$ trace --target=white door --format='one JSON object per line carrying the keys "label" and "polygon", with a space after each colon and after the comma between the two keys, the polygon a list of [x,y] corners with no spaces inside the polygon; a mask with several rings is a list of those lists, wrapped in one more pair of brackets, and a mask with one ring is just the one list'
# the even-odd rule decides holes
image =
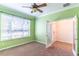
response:
{"label": "white door", "polygon": [[73,38],[74,38],[73,41],[73,48],[72,46],[73,52],[76,56],[77,54],[77,19],[78,18],[74,17],[73,26],[73,33],[74,31]]}
{"label": "white door", "polygon": [[49,47],[55,42],[56,38],[56,22],[47,22],[46,26],[47,36],[48,40],[47,38],[47,47]]}

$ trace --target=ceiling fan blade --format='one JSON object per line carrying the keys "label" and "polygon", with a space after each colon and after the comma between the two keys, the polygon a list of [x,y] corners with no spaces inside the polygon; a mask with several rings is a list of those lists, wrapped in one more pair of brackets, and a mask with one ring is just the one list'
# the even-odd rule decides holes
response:
{"label": "ceiling fan blade", "polygon": [[67,3],[63,4],[63,7],[66,7],[70,5],[70,3]]}
{"label": "ceiling fan blade", "polygon": [[37,8],[36,8],[38,11],[42,13],[43,11]]}
{"label": "ceiling fan blade", "polygon": [[21,7],[26,8],[31,8],[33,7],[23,6]]}
{"label": "ceiling fan blade", "polygon": [[33,8],[37,8],[38,6],[35,2],[32,6]]}
{"label": "ceiling fan blade", "polygon": [[41,7],[44,7],[48,5],[45,3],[42,4],[37,6],[40,8]]}
{"label": "ceiling fan blade", "polygon": [[33,5],[37,5],[35,2]]}

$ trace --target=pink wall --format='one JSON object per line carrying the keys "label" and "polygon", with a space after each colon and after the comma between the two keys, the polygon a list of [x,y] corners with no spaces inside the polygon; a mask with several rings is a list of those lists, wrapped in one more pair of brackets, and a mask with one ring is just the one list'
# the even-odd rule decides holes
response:
{"label": "pink wall", "polygon": [[54,38],[55,41],[59,41],[69,43],[73,43],[73,24],[74,18],[69,18],[71,19],[64,19],[59,21],[53,22],[52,23],[52,36],[53,34],[52,41]]}

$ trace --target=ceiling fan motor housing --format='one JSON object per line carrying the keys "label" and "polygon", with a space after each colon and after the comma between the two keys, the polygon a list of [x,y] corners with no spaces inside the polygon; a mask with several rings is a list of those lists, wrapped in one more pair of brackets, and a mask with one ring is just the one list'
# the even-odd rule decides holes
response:
{"label": "ceiling fan motor housing", "polygon": [[32,8],[31,14],[32,13],[37,11],[37,9],[36,8]]}

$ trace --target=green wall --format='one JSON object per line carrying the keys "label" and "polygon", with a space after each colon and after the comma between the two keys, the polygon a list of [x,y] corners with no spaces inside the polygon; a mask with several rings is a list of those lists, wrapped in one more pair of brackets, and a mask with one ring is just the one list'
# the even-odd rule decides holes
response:
{"label": "green wall", "polygon": [[[26,19],[27,19],[31,20],[31,24],[30,28],[31,26],[30,32],[31,30],[31,36],[29,37],[27,37],[15,39],[4,41],[0,41],[0,50],[12,47],[23,44],[28,43],[34,41],[35,41],[35,17],[30,15],[28,15],[26,14],[13,9],[0,5],[0,13],[5,13],[8,14],[19,17]],[[0,14],[0,15],[1,15],[2,14]],[[1,21],[1,20],[0,19],[0,21]],[[1,30],[0,29],[0,31],[1,31]]]}
{"label": "green wall", "polygon": [[[78,32],[79,28],[79,7],[74,7],[72,8],[58,12],[57,13],[53,13],[43,16],[39,17],[37,21],[36,19],[36,38],[38,42],[46,44],[48,39],[46,31],[46,25],[47,21],[55,21],[67,18],[71,18],[72,17],[77,16],[77,36],[78,34],[77,39],[78,41],[76,42],[79,42],[79,30]],[[78,55],[79,53],[79,43],[77,44],[78,46],[77,50],[78,48]]]}
{"label": "green wall", "polygon": [[[46,31],[46,25],[47,21],[56,21],[60,19],[69,18],[75,16],[77,16],[77,20],[78,18],[77,23],[78,21],[77,25],[78,25],[77,29],[77,33],[79,36],[79,30],[78,32],[79,28],[79,7],[76,7],[72,8],[59,12],[53,14],[53,13],[40,17],[35,21],[35,17],[30,15],[28,15],[26,14],[13,9],[0,5],[0,13],[5,13],[13,15],[19,17],[26,19],[32,20],[31,21],[31,30],[30,28],[31,32],[31,36],[30,37],[26,37],[18,39],[11,40],[5,41],[0,41],[0,49],[6,48],[19,45],[19,44],[28,43],[33,41],[37,41],[34,39],[38,39],[36,40],[41,43],[46,44],[48,39]],[[78,43],[79,41],[79,37],[78,35],[77,37]],[[78,54],[79,52],[79,46],[78,47]],[[79,45],[79,43],[77,44]]]}

